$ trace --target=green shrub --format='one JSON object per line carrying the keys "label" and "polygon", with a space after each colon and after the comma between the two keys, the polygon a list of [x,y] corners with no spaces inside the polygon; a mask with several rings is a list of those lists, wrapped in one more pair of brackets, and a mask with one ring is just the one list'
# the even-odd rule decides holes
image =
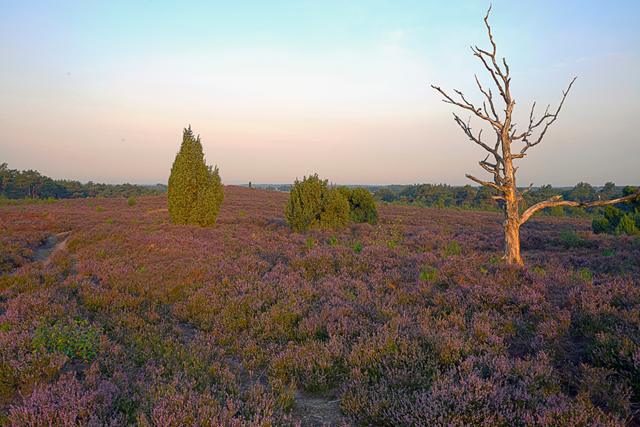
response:
{"label": "green shrub", "polygon": [[436,283],[438,282],[438,271],[436,268],[426,265],[425,265],[421,267],[420,279],[427,282]]}
{"label": "green shrub", "polygon": [[358,187],[350,190],[345,186],[338,188],[341,192],[348,199],[350,209],[349,218],[352,221],[356,223],[363,223],[376,224],[378,220],[379,216],[372,193],[366,189]]}
{"label": "green shrub", "polygon": [[595,235],[596,234],[602,234],[600,233],[609,234],[613,234],[612,232],[613,230],[609,222],[606,218],[595,218],[592,222],[592,229]]}
{"label": "green shrub", "polygon": [[[633,219],[632,215],[628,214],[622,217],[615,231],[616,235],[624,234],[631,235],[635,235],[640,234],[640,230]],[[633,216],[640,216],[638,213]]]}
{"label": "green shrub", "polygon": [[183,140],[180,150],[177,154],[171,170],[171,174],[169,178],[167,194],[168,208],[172,224],[177,225],[192,224],[204,227],[215,225],[218,213],[224,198],[224,190],[217,167],[213,168],[206,165],[199,136],[194,138],[190,125],[188,129],[184,129]]}
{"label": "green shrub", "polygon": [[574,248],[589,247],[590,245],[589,241],[576,235],[574,231],[571,227],[567,226],[560,234],[559,238],[560,244],[566,248]]}
{"label": "green shrub", "polygon": [[460,255],[462,251],[460,246],[458,242],[453,240],[449,242],[448,242],[445,247],[445,253],[447,256],[456,255]]}
{"label": "green shrub", "polygon": [[98,212],[103,212],[104,210],[104,208],[100,206],[97,206],[95,210]]}
{"label": "green shrub", "polygon": [[337,188],[328,186],[328,181],[319,179],[317,174],[308,177],[304,177],[302,182],[296,180],[290,191],[289,201],[285,207],[285,214],[287,222],[295,232],[303,232],[317,228],[339,228],[345,225],[349,216],[349,203]]}
{"label": "green shrub", "polygon": [[130,197],[127,202],[127,206],[133,206],[137,205],[137,203],[134,197]]}
{"label": "green shrub", "polygon": [[35,336],[31,343],[35,352],[48,353],[59,352],[71,358],[78,357],[88,361],[94,358],[99,353],[99,343],[100,329],[88,326],[88,322],[85,320],[79,321],[75,320],[70,322],[57,322],[52,326],[42,319],[41,322],[35,332]]}
{"label": "green shrub", "polygon": [[611,206],[607,206],[604,212],[604,218],[597,218],[592,221],[592,229],[595,234],[607,234],[618,235],[622,234],[635,235],[640,234],[640,213],[625,213],[618,209]]}

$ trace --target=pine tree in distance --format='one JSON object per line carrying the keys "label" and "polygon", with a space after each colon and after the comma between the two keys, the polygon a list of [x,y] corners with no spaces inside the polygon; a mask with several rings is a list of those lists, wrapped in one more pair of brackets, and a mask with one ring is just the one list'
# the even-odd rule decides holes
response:
{"label": "pine tree in distance", "polygon": [[224,198],[224,190],[217,167],[207,166],[205,162],[200,136],[195,138],[190,126],[184,129],[182,145],[173,163],[168,184],[167,199],[171,223],[175,225],[183,225],[187,224],[203,226],[214,226],[217,216]]}

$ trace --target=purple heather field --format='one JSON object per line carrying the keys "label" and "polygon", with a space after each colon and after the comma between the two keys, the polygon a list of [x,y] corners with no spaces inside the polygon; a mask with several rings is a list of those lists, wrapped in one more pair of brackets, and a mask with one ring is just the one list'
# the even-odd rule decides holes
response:
{"label": "purple heather field", "polygon": [[[380,426],[639,426],[640,378],[640,238],[593,235],[588,220],[533,216],[521,229],[524,268],[506,266],[500,261],[503,236],[500,214],[378,204],[379,225],[348,223],[344,229],[294,233],[284,220],[287,193],[229,186],[215,228],[170,225],[166,196],[138,198],[135,205],[124,199],[73,199],[54,201],[20,201],[0,208],[0,426],[293,426],[297,425]],[[307,416],[311,402],[326,402],[318,416]]]}

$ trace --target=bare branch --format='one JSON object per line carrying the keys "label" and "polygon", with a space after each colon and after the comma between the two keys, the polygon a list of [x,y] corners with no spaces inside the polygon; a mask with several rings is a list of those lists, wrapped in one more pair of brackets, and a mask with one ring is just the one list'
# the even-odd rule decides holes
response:
{"label": "bare branch", "polygon": [[529,187],[521,192],[520,192],[519,196],[519,200],[522,199],[522,196],[529,191],[530,191],[533,185],[533,183],[531,183]]}
{"label": "bare branch", "polygon": [[460,95],[465,104],[455,101],[440,88],[433,85],[430,86],[435,89],[441,93],[445,98],[444,102],[453,104],[465,109],[473,112],[477,116],[482,119],[490,122],[495,129],[500,127],[500,123],[492,119],[487,115],[482,114],[481,110],[476,108],[464,98],[464,95],[459,91],[454,89],[454,91]]}
{"label": "bare branch", "polygon": [[528,209],[521,215],[519,223],[521,225],[533,214],[538,211],[545,208],[559,206],[566,206],[583,207],[581,208],[610,205],[623,202],[640,196],[640,187],[635,193],[621,198],[610,200],[601,200],[589,202],[559,201],[562,197],[561,195],[555,196],[545,201],[539,202]]}
{"label": "bare branch", "polygon": [[[472,47],[472,50],[475,56],[476,56],[480,59],[487,70],[491,75],[495,83],[499,90],[502,97],[506,100],[507,98],[507,90],[502,86],[506,83],[506,79],[499,68],[495,71],[491,68],[485,59],[483,55],[485,55],[492,58],[492,62],[496,68],[497,66],[494,56],[495,56],[495,43],[494,46],[494,51],[493,55],[477,47]],[[496,71],[503,81],[502,85],[496,75]],[[493,40],[491,39],[491,40],[493,44]]]}
{"label": "bare branch", "polygon": [[468,124],[466,124],[454,113],[453,113],[455,120],[469,138],[469,139],[473,141],[477,144],[481,146],[487,151],[491,153],[498,157],[500,156],[497,153],[496,149],[492,149],[481,141],[481,137],[482,129],[479,133],[477,138],[473,136],[471,127],[470,126],[470,118]]}
{"label": "bare branch", "polygon": [[[525,145],[520,152],[522,156],[514,157],[515,158],[519,158],[523,157],[526,151],[530,148],[540,143],[544,136],[548,128],[556,119],[571,88],[577,77],[574,77],[567,90],[563,92],[563,97],[555,113],[553,114],[549,114],[549,105],[547,108],[544,115],[538,122],[534,124],[533,111],[535,107],[535,102],[532,108],[529,126],[526,132],[519,136],[515,137],[511,139],[522,139]],[[529,137],[534,129],[542,124],[542,122],[548,118],[552,118],[550,121],[546,122],[544,128],[538,138],[533,142],[529,142],[527,138]]]}
{"label": "bare branch", "polygon": [[499,175],[499,170],[497,166],[497,164],[493,164],[489,163],[485,160],[478,162],[480,166],[488,172],[494,175],[495,177],[500,178]]}
{"label": "bare branch", "polygon": [[502,193],[505,193],[506,191],[503,187],[489,182],[483,181],[468,174],[466,174],[466,177],[471,180],[484,186],[487,186],[492,188]]}
{"label": "bare branch", "polygon": [[[503,65],[504,63],[506,73],[503,73],[495,59],[496,51],[497,48],[492,36],[490,26],[488,23],[488,19],[491,8],[491,4],[484,19],[484,20],[492,47],[492,52],[490,53],[481,49],[476,46],[472,50],[475,56],[479,57],[483,63],[485,67],[490,73],[502,96],[508,105],[511,103],[509,92],[509,68],[504,57],[503,60]],[[489,66],[484,57],[485,56],[491,58],[493,68]],[[500,77],[502,84],[499,81],[496,72]]]}
{"label": "bare branch", "polygon": [[[477,77],[477,75],[474,75],[476,81],[480,91],[483,93],[489,102],[492,113],[496,121],[499,121],[499,118],[495,110],[494,105],[492,101],[492,96],[491,91],[489,88],[488,93],[484,91]],[[485,103],[483,102],[484,110],[486,116],[490,116],[489,115],[487,111]]]}

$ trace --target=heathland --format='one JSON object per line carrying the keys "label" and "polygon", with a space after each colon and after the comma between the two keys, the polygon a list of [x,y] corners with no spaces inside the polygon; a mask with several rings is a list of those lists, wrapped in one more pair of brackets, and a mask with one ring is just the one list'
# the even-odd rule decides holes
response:
{"label": "heathland", "polygon": [[548,426],[635,425],[640,392],[640,237],[592,234],[591,220],[534,216],[521,227],[524,267],[505,266],[501,260],[504,236],[499,213],[445,210],[379,203],[379,225],[349,223],[340,230],[291,231],[283,215],[288,193],[228,186],[215,228],[170,225],[165,195],[136,198],[27,200],[0,207],[0,424],[19,426],[85,426],[108,425],[174,426],[376,425],[383,426]]}

